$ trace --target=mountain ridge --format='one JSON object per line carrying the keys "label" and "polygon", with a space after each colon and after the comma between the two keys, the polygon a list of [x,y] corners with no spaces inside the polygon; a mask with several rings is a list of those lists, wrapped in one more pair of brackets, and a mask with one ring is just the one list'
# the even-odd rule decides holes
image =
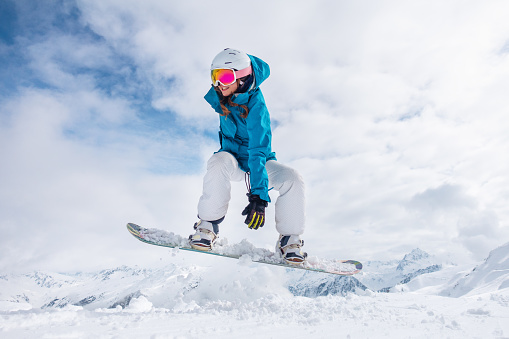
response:
{"label": "mountain ridge", "polygon": [[[210,295],[212,299],[217,298],[234,298],[228,295],[230,290],[237,290],[237,295],[248,300],[272,292],[313,298],[330,295],[362,294],[368,291],[377,292],[394,292],[423,290],[434,284],[438,285],[432,290],[439,295],[449,297],[459,297],[479,292],[484,293],[509,287],[509,242],[490,252],[488,258],[464,274],[450,267],[442,273],[443,266],[435,257],[420,249],[414,249],[400,260],[366,262],[362,274],[350,277],[330,275],[316,272],[303,272],[294,269],[268,268],[260,264],[232,261],[218,263],[218,267],[181,266],[171,264],[158,268],[148,268],[130,267],[125,265],[96,272],[58,273],[39,271],[15,275],[3,274],[0,280],[0,309],[5,311],[73,307],[82,307],[87,309],[127,307],[132,300],[145,297],[155,306],[174,307],[183,301],[191,303],[196,296]],[[228,264],[237,273],[232,276],[221,275],[221,267]],[[434,275],[440,275],[448,274],[446,283],[430,282]]]}

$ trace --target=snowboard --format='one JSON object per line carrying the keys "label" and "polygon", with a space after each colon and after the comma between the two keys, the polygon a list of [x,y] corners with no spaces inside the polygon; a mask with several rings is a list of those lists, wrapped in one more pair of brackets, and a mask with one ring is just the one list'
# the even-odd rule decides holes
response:
{"label": "snowboard", "polygon": [[343,276],[349,276],[359,273],[362,269],[362,265],[359,261],[353,260],[345,260],[321,259],[313,256],[308,258],[304,263],[296,265],[287,263],[275,253],[267,249],[257,248],[246,240],[239,243],[231,245],[227,243],[227,240],[219,238],[216,242],[212,251],[203,251],[194,249],[189,245],[189,241],[187,237],[182,237],[173,233],[154,228],[145,228],[133,223],[127,223],[127,230],[138,240],[148,244],[194,252],[236,259],[247,258],[253,262],[284,267],[338,275]]}

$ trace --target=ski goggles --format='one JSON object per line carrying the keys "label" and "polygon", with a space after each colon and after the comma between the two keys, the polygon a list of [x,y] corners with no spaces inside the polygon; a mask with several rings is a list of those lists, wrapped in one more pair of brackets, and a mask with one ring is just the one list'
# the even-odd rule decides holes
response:
{"label": "ski goggles", "polygon": [[248,67],[238,71],[231,69],[224,68],[218,69],[212,69],[211,74],[212,84],[215,86],[219,86],[219,84],[226,86],[232,85],[236,80],[246,76],[252,73],[252,69],[251,66]]}

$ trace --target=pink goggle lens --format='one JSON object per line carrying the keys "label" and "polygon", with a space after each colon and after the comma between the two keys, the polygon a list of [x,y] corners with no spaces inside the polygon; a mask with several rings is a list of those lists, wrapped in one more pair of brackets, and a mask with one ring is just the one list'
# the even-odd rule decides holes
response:
{"label": "pink goggle lens", "polygon": [[213,84],[217,86],[218,82],[225,86],[227,86],[233,84],[236,80],[236,78],[234,70],[228,69],[213,69],[211,75]]}

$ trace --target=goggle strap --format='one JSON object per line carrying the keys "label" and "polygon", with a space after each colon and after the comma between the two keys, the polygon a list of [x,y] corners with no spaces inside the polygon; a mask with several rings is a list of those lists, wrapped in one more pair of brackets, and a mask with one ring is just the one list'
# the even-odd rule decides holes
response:
{"label": "goggle strap", "polygon": [[238,79],[246,76],[252,73],[252,65],[248,66],[248,67],[238,71],[235,71],[236,78]]}

